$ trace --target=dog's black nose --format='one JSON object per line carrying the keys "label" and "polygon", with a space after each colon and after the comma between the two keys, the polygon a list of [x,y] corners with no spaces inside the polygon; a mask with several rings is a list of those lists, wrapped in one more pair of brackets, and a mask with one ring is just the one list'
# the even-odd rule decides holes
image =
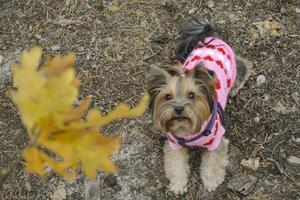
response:
{"label": "dog's black nose", "polygon": [[176,106],[175,108],[175,112],[177,115],[181,115],[184,110],[184,106]]}

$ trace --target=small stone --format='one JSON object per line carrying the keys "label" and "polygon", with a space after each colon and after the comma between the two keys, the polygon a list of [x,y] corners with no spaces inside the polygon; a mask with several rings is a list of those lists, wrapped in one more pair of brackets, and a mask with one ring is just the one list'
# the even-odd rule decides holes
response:
{"label": "small stone", "polygon": [[300,7],[298,7],[295,9],[296,13],[300,13]]}
{"label": "small stone", "polygon": [[230,180],[229,181],[227,186],[228,188],[240,193],[244,195],[248,195],[252,190],[254,188],[257,181],[257,178],[254,176],[249,174],[245,174],[241,173],[236,175]]}
{"label": "small stone", "polygon": [[51,48],[52,51],[57,51],[61,49],[62,48],[58,45],[55,45],[51,46]]}
{"label": "small stone", "polygon": [[[299,93],[297,92],[295,92],[291,94],[291,97],[296,104],[299,105],[300,98],[299,97]],[[1,61],[0,63],[1,65]]]}
{"label": "small stone", "polygon": [[83,52],[84,51],[84,47],[80,47],[79,46],[78,51]]}
{"label": "small stone", "polygon": [[0,56],[0,65],[3,63],[4,59],[4,58],[1,54]]}
{"label": "small stone", "polygon": [[267,101],[271,99],[271,98],[269,94],[264,94],[263,96],[263,100]]}
{"label": "small stone", "polygon": [[282,60],[282,64],[286,64],[286,60],[283,56],[281,59]]}
{"label": "small stone", "polygon": [[263,56],[267,56],[267,52],[263,51],[259,53],[259,54]]}
{"label": "small stone", "polygon": [[257,123],[259,123],[260,119],[260,118],[261,117],[258,116],[254,117],[254,121]]}
{"label": "small stone", "polygon": [[293,141],[297,143],[300,143],[300,138],[293,138]]}
{"label": "small stone", "polygon": [[36,34],[35,36],[38,40],[42,38],[43,37],[39,34]]}
{"label": "small stone", "polygon": [[287,160],[290,164],[295,165],[299,165],[300,167],[300,158],[299,158],[295,156],[290,156]]}
{"label": "small stone", "polygon": [[266,76],[264,75],[259,75],[259,77],[258,75],[256,81],[258,86],[259,85],[260,85],[266,82]]}
{"label": "small stone", "polygon": [[197,8],[193,8],[189,10],[188,13],[190,14],[194,14],[196,12]]}

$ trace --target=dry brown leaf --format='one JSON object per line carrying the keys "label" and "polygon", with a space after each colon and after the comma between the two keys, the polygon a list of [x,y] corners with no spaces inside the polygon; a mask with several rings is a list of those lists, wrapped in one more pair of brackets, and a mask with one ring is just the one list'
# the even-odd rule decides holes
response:
{"label": "dry brown leaf", "polygon": [[293,107],[289,109],[282,104],[281,102],[277,102],[276,106],[272,108],[272,109],[278,113],[286,115],[287,114],[293,113],[297,110],[296,106],[293,106]]}
{"label": "dry brown leaf", "polygon": [[109,6],[107,6],[107,9],[112,12],[117,12],[119,10],[119,6],[115,5],[117,4],[113,4]]}
{"label": "dry brown leaf", "polygon": [[253,36],[253,32],[257,32],[255,33],[257,34],[259,33],[261,37],[271,34],[269,35],[274,36],[279,36],[280,34],[280,30],[282,29],[282,25],[278,22],[273,20],[267,20],[263,22],[257,22],[253,24],[257,27],[257,31],[255,31],[253,28],[252,32],[250,29],[250,31]]}
{"label": "dry brown leaf", "polygon": [[267,20],[263,22],[263,27],[270,32],[272,36],[278,36],[280,35],[279,31],[282,27],[282,26],[279,22],[272,20]]}
{"label": "dry brown leaf", "polygon": [[258,31],[254,29],[256,28],[251,27],[250,30],[251,37],[253,41],[255,41],[260,37],[258,32],[256,32]]}
{"label": "dry brown leaf", "polygon": [[241,165],[242,165],[251,169],[255,171],[256,170],[258,169],[260,164],[259,163],[260,158],[258,157],[259,158],[253,158],[255,159],[251,158],[247,159],[249,160],[244,159],[241,161]]}
{"label": "dry brown leaf", "polygon": [[51,200],[62,200],[66,199],[66,191],[64,187],[64,185],[59,185],[58,187],[51,196],[51,198],[50,196]]}

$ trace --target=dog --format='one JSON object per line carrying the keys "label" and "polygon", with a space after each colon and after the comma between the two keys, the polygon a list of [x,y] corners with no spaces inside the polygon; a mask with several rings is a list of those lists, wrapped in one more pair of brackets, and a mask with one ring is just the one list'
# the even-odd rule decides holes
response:
{"label": "dog", "polygon": [[154,123],[159,130],[166,134],[167,141],[164,147],[164,167],[165,173],[170,182],[169,188],[176,194],[183,194],[187,188],[188,177],[190,172],[188,148],[193,147],[197,147],[205,149],[201,157],[200,174],[204,187],[210,192],[215,190],[224,180],[226,172],[226,167],[229,163],[227,154],[229,141],[223,136],[225,131],[222,122],[228,96],[234,96],[243,86],[245,82],[250,76],[252,68],[252,63],[245,59],[236,56],[230,46],[221,39],[214,26],[207,21],[199,18],[193,18],[184,28],[182,32],[182,41],[177,52],[176,59],[179,63],[167,71],[156,66],[152,66],[149,73],[147,90],[150,96],[150,101],[149,106],[152,110],[153,119]]}

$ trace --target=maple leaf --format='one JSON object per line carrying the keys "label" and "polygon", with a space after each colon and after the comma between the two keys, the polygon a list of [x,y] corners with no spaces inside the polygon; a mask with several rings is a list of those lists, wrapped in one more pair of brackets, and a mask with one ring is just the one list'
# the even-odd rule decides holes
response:
{"label": "maple leaf", "polygon": [[[11,92],[12,98],[19,109],[22,120],[24,124],[30,131],[31,142],[23,151],[23,157],[26,162],[26,170],[36,173],[42,176],[46,174],[45,168],[50,167],[58,174],[68,178],[74,178],[77,170],[82,169],[85,174],[91,178],[96,178],[96,170],[100,168],[107,172],[114,172],[116,168],[110,158],[112,154],[120,145],[120,138],[100,135],[99,130],[102,126],[120,118],[130,118],[137,117],[143,114],[147,106],[149,98],[147,92],[142,98],[141,102],[135,107],[131,109],[126,104],[121,104],[112,111],[103,117],[98,109],[94,109],[87,111],[90,105],[90,99],[84,99],[78,107],[72,106],[78,94],[79,80],[76,78],[74,69],[75,61],[75,54],[71,53],[66,56],[57,55],[53,58],[47,58],[45,62],[39,70],[40,57],[42,53],[40,48],[36,47],[26,52],[22,55],[20,64],[14,66],[13,71],[13,78],[16,89]],[[86,113],[86,119],[82,116]]]}

